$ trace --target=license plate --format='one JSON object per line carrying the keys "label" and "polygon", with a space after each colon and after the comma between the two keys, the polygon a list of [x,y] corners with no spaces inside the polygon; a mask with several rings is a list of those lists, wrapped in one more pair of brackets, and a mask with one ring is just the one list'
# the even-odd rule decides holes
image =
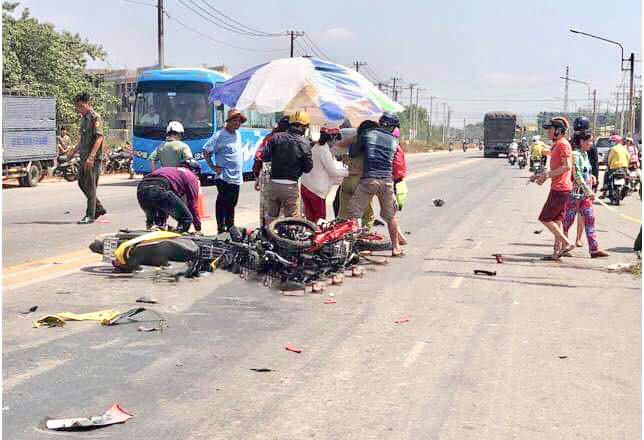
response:
{"label": "license plate", "polygon": [[115,238],[105,238],[103,244],[103,262],[111,263],[115,259],[114,254],[119,245],[119,241]]}
{"label": "license plate", "polygon": [[625,180],[623,179],[616,179],[614,183],[616,185],[623,185],[625,184]]}

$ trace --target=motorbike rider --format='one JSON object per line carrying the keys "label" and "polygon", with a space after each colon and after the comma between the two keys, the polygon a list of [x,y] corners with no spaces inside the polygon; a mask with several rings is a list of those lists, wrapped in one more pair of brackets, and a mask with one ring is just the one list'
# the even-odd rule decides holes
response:
{"label": "motorbike rider", "polygon": [[514,138],[512,142],[509,146],[508,149],[508,160],[512,163],[513,157],[515,161],[518,156],[518,152],[519,148],[518,144]]}
{"label": "motorbike rider", "polygon": [[180,163],[178,167],[161,167],[145,176],[139,184],[137,190],[137,198],[140,206],[146,214],[146,229],[150,229],[155,225],[161,228],[166,228],[166,223],[169,215],[179,222],[175,230],[181,233],[187,232],[192,224],[197,232],[201,231],[201,223],[197,206],[200,187],[199,177],[201,170],[199,163],[193,159],[188,159]]}
{"label": "motorbike rider", "polygon": [[275,134],[268,142],[264,150],[264,162],[271,163],[270,180],[268,187],[268,206],[265,223],[269,224],[280,216],[280,211],[287,217],[294,217],[299,216],[299,193],[298,183],[302,174],[310,172],[313,167],[312,155],[310,144],[305,138],[305,134],[310,123],[310,116],[306,111],[300,110],[289,116],[290,125],[288,131]]}
{"label": "motorbike rider", "polygon": [[568,231],[577,216],[578,222],[576,246],[581,248],[581,234],[585,228],[591,258],[608,257],[607,253],[599,249],[596,234],[593,202],[595,195],[592,188],[596,178],[592,173],[592,168],[587,153],[593,145],[592,132],[589,119],[585,117],[579,117],[574,120],[573,145],[573,189],[567,202],[563,225],[564,233],[568,236]]}
{"label": "motorbike rider", "polygon": [[193,156],[189,146],[180,140],[184,133],[184,127],[179,121],[170,121],[166,129],[166,141],[157,147],[148,158],[150,162],[151,171],[155,171],[157,159],[163,167],[177,167],[180,163],[193,158]]}
{"label": "motorbike rider", "polygon": [[602,189],[602,194],[599,198],[604,198],[607,196],[608,188],[608,182],[616,172],[622,172],[626,175],[628,175],[627,171],[630,161],[630,155],[620,136],[615,134],[610,136],[610,141],[614,144],[608,152],[607,165],[607,170],[604,177],[604,183]]}
{"label": "motorbike rider", "polygon": [[635,147],[634,143],[633,138],[629,136],[626,139],[626,147],[629,153],[630,157],[629,169],[639,169],[639,150]]}
{"label": "motorbike rider", "polygon": [[532,136],[532,144],[530,150],[530,169],[534,171],[534,165],[541,162],[543,148],[543,144],[539,135]]}
{"label": "motorbike rider", "polygon": [[398,223],[395,216],[396,210],[394,195],[393,170],[393,162],[397,146],[396,140],[390,131],[381,127],[396,128],[399,124],[398,116],[388,113],[384,113],[379,122],[379,126],[363,129],[351,145],[349,155],[353,157],[363,154],[363,175],[349,204],[348,218],[357,218],[361,216],[373,197],[377,195],[381,210],[380,215],[387,224],[392,247],[392,257],[402,257],[404,254],[399,245],[398,232]]}

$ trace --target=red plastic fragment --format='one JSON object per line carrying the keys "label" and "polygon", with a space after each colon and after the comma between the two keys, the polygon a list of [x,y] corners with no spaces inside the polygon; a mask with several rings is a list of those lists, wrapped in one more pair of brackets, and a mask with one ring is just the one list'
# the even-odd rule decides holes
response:
{"label": "red plastic fragment", "polygon": [[100,224],[111,224],[111,221],[110,220],[103,219],[95,221]]}
{"label": "red plastic fragment", "polygon": [[399,324],[409,322],[411,321],[411,315],[405,315],[394,322],[397,324]]}
{"label": "red plastic fragment", "polygon": [[302,350],[289,343],[288,342],[285,346],[285,350],[290,351],[296,353],[301,353],[302,351]]}
{"label": "red plastic fragment", "polygon": [[325,305],[326,304],[335,304],[337,303],[335,299],[331,298],[327,298],[323,301]]}

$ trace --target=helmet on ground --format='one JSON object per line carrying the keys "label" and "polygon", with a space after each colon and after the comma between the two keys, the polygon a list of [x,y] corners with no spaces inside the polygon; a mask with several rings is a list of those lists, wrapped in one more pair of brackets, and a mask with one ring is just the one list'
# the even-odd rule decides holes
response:
{"label": "helmet on ground", "polygon": [[169,122],[166,129],[166,133],[168,134],[172,132],[180,134],[184,134],[184,128],[181,122],[177,121],[172,121],[170,122]]}
{"label": "helmet on ground", "polygon": [[186,159],[179,164],[180,167],[186,168],[193,172],[195,175],[199,176],[201,173],[201,167],[196,159]]}
{"label": "helmet on ground", "polygon": [[543,128],[546,129],[554,128],[556,133],[557,132],[560,134],[565,135],[565,134],[569,127],[569,122],[565,117],[559,116],[551,118],[547,123],[543,124]]}
{"label": "helmet on ground", "polygon": [[388,112],[384,112],[379,121],[379,125],[383,128],[388,128],[392,130],[397,127],[400,127],[400,122],[399,118],[395,114]]}
{"label": "helmet on ground", "polygon": [[310,123],[310,117],[308,113],[306,111],[302,110],[298,110],[293,114],[289,116],[289,120],[290,124],[298,124],[302,126],[308,126]]}

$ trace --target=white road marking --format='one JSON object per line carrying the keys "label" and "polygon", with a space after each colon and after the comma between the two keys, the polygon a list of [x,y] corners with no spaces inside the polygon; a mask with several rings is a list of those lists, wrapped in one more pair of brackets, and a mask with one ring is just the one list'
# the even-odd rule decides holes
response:
{"label": "white road marking", "polygon": [[459,288],[463,279],[463,277],[459,276],[455,278],[451,284],[450,288],[455,289]]}
{"label": "white road marking", "polygon": [[405,368],[409,368],[417,359],[420,354],[424,349],[427,344],[424,342],[417,342],[412,348],[408,354],[403,365]]}

